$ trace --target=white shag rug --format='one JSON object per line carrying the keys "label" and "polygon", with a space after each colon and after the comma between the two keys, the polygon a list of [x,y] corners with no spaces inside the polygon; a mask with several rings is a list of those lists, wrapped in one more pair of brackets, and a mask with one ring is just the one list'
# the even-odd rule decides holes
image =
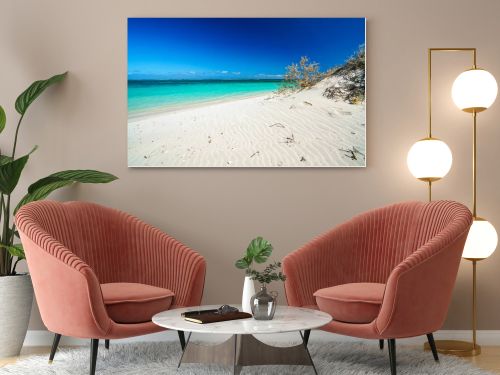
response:
{"label": "white shag rug", "polygon": [[[230,368],[212,365],[184,364],[177,370],[177,365],[181,352],[179,344],[175,342],[155,342],[127,344],[115,344],[111,341],[110,351],[105,350],[104,346],[100,344],[96,375],[157,375],[189,375],[194,374],[215,375],[232,373]],[[318,374],[355,375],[376,374],[390,375],[387,345],[382,352],[377,346],[358,343],[315,342],[308,345]],[[62,349],[57,352],[53,365],[48,365],[48,355],[28,357],[10,365],[0,368],[0,374],[27,375],[84,375],[89,373],[89,347]],[[464,375],[491,375],[492,373],[478,368],[459,358],[441,355],[439,364],[434,361],[431,353],[417,349],[401,346],[397,348],[397,375]],[[282,374],[314,374],[312,368],[299,366],[257,366],[253,367],[243,367],[241,374],[275,375]]]}

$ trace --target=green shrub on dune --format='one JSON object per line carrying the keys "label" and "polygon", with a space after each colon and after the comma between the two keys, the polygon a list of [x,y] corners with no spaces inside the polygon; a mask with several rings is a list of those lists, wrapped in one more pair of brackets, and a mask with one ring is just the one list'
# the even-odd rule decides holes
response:
{"label": "green shrub on dune", "polygon": [[312,87],[324,77],[324,74],[319,71],[319,63],[312,61],[306,56],[302,56],[299,63],[293,63],[285,68],[286,72],[284,76],[284,84],[285,88],[292,89],[302,89]]}
{"label": "green shrub on dune", "polygon": [[323,95],[328,98],[331,99],[343,100],[351,104],[359,104],[365,101],[365,50],[364,46],[361,46],[358,51],[341,66],[330,72],[329,73],[328,77],[332,77],[337,78],[336,83],[326,89]]}
{"label": "green shrub on dune", "polygon": [[322,95],[329,99],[340,100],[352,104],[360,104],[364,102],[365,98],[365,47],[363,44],[354,55],[347,59],[343,65],[330,68],[325,72],[321,72],[319,63],[312,61],[306,56],[301,57],[300,63],[293,63],[285,68],[285,73],[283,82],[278,92],[293,92],[311,88],[320,82],[324,82],[326,87]]}

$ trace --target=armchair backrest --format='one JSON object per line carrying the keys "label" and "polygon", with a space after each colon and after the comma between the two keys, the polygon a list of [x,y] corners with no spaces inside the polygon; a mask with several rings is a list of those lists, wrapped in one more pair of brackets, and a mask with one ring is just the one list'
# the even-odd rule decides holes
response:
{"label": "armchair backrest", "polygon": [[126,255],[131,249],[131,243],[125,234],[124,228],[128,220],[135,219],[123,212],[88,202],[67,202],[63,203],[47,200],[30,206],[29,214],[32,221],[36,223],[40,229],[55,239],[88,265],[94,272],[101,283],[114,282],[121,280],[125,281],[125,276],[121,273],[129,273],[126,262],[131,259]]}
{"label": "armchair backrest", "polygon": [[394,268],[414,252],[450,225],[457,219],[457,203],[448,201],[420,202],[412,201],[399,203],[376,209],[358,215],[349,221],[352,226],[351,241],[349,245],[351,255],[348,262],[351,272],[344,274],[352,276],[352,280],[342,280],[342,283],[349,282],[370,282],[385,283]]}
{"label": "armchair backrest", "polygon": [[[463,232],[468,230],[472,220],[470,211],[460,203],[450,201],[414,202],[399,203],[362,213],[314,239],[296,251],[283,258],[283,268],[287,277],[285,287],[288,303],[294,306],[315,305],[313,293],[319,289],[342,284],[362,282],[386,283],[395,268],[427,244],[441,236],[446,235],[445,247],[449,241],[458,241]],[[456,253],[452,256],[457,260],[450,264],[451,274],[456,275],[461,255]],[[432,246],[433,251],[439,251],[443,246]],[[463,249],[463,243],[457,245]]]}
{"label": "armchair backrest", "polygon": [[417,202],[405,202],[376,209],[357,215],[346,223],[350,228],[350,237],[345,244],[346,257],[342,263],[345,270],[343,279],[337,283],[360,282],[370,282],[385,283],[392,269],[411,253],[412,247],[408,245],[408,240],[418,219],[421,208],[421,204]]}

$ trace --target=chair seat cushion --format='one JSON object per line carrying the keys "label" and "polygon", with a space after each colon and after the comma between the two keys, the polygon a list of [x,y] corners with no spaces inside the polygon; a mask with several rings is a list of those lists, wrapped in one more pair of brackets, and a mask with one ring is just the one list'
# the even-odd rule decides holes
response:
{"label": "chair seat cushion", "polygon": [[321,310],[330,314],[334,320],[351,323],[370,323],[378,316],[384,293],[385,288],[385,284],[375,283],[348,283],[318,290],[314,294],[317,304]]}
{"label": "chair seat cushion", "polygon": [[109,316],[113,320],[118,323],[140,323],[149,322],[155,314],[169,309],[172,303],[174,293],[168,289],[137,283],[108,283],[101,284],[101,288],[105,305]]}

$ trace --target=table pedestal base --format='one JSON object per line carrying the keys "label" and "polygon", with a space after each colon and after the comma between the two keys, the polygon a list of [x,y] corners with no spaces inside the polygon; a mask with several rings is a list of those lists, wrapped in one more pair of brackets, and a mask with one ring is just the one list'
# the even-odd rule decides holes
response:
{"label": "table pedestal base", "polygon": [[191,334],[189,336],[178,366],[184,363],[214,363],[233,367],[233,374],[239,374],[242,366],[269,365],[301,365],[312,366],[313,371],[317,375],[317,372],[301,332],[303,343],[295,346],[287,347],[277,347],[266,344],[260,341],[250,334],[244,335],[233,335],[226,341],[220,344],[213,345],[207,344],[198,344],[190,342]]}

